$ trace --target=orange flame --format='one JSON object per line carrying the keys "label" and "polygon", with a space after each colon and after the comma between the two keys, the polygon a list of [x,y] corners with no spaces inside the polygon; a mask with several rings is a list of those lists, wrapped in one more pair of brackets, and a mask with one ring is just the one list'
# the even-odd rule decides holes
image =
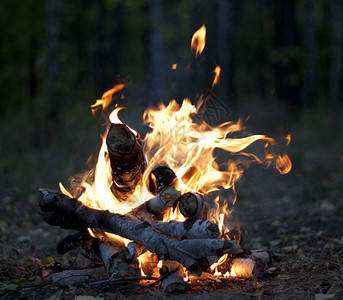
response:
{"label": "orange flame", "polygon": [[192,37],[191,44],[191,49],[193,49],[196,51],[196,55],[197,55],[201,54],[205,47],[206,41],[206,28],[203,24],[202,27],[195,32]]}
{"label": "orange flame", "polygon": [[222,69],[218,66],[217,65],[214,71],[215,75],[212,85],[212,88],[218,83],[220,75],[221,70]]}
{"label": "orange flame", "polygon": [[114,86],[114,87],[103,94],[101,99],[96,100],[96,101],[97,102],[92,105],[91,105],[93,116],[95,112],[95,111],[101,107],[102,111],[103,111],[109,106],[112,101],[112,97],[114,94],[119,92],[122,91],[125,86],[125,84],[118,84]]}
{"label": "orange flame", "polygon": [[[166,106],[162,104],[157,109],[149,108],[145,111],[143,117],[145,124],[152,129],[143,139],[144,153],[147,167],[143,175],[143,180],[136,188],[132,196],[124,203],[119,200],[111,193],[112,175],[106,142],[106,134],[101,135],[102,143],[98,156],[98,160],[94,169],[82,175],[82,182],[71,192],[67,191],[60,182],[61,192],[67,195],[76,197],[85,205],[97,209],[124,214],[153,197],[145,186],[150,173],[157,165],[166,164],[174,171],[177,177],[176,187],[181,193],[192,192],[204,194],[221,189],[232,189],[234,196],[232,203],[236,202],[235,184],[241,177],[245,169],[254,161],[267,167],[274,166],[282,174],[288,173],[292,167],[291,159],[285,154],[281,155],[273,153],[269,148],[277,144],[275,140],[264,135],[256,135],[242,136],[243,128],[242,121],[232,122],[228,121],[216,127],[211,126],[203,121],[195,122],[193,117],[197,114],[199,107],[192,105],[189,99],[184,99],[181,108],[174,99]],[[230,203],[228,199],[219,205],[219,197],[217,197],[212,208],[209,213],[210,219],[218,224],[222,236],[227,233],[226,218],[231,215]],[[100,108],[104,111],[111,103],[114,94],[122,91],[125,85],[118,84],[108,91],[91,106],[93,113]],[[192,37],[191,48],[196,50],[196,55],[201,54],[205,46],[206,28],[204,24]],[[164,216],[164,221],[173,220],[185,220],[177,208]],[[247,149],[250,145],[261,142],[264,146],[261,154],[250,153]],[[119,111],[124,108],[118,107],[109,115],[110,123],[122,123],[118,116]],[[216,270],[216,274],[222,275],[216,268],[227,260],[227,253],[211,266],[211,270]],[[105,233],[111,239],[127,245],[129,241],[113,234]],[[214,71],[215,75],[212,86],[218,83],[221,68],[217,66]],[[216,148],[225,154],[226,159],[217,159],[214,153]],[[224,276],[235,276],[235,271],[232,267]],[[90,234],[95,237],[99,237],[99,233],[89,229]],[[292,138],[289,134],[285,139],[288,146]],[[242,135],[238,139],[232,136],[238,134]],[[139,261],[141,265],[145,258],[141,257]],[[130,128],[135,135],[138,133]],[[161,260],[157,265],[161,267]],[[177,67],[174,63],[173,69]],[[187,176],[187,180],[182,180]]]}

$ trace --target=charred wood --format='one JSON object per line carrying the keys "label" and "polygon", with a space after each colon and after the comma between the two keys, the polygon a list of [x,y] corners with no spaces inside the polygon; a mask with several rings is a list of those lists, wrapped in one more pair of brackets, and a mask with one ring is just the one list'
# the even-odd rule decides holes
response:
{"label": "charred wood", "polygon": [[164,189],[170,187],[172,187],[174,182],[175,182],[176,176],[176,175],[173,170],[166,165],[161,165],[163,166],[158,166],[151,171],[148,177],[148,182],[147,186],[150,192],[154,195],[156,195]]}
{"label": "charred wood", "polygon": [[113,183],[111,187],[111,190],[115,197],[119,200],[125,201],[129,195],[133,192],[139,182],[141,181],[144,170],[144,161],[143,152],[140,139],[139,134],[135,136],[128,126],[121,124],[112,124],[108,132],[106,140],[112,171],[112,179]]}
{"label": "charred wood", "polygon": [[171,209],[179,197],[181,193],[173,188],[167,188],[159,192],[160,193],[146,202],[130,211],[126,216],[141,219],[139,220],[150,221],[155,218],[161,220],[166,212]]}
{"label": "charred wood", "polygon": [[180,241],[158,232],[151,227],[148,222],[143,222],[131,219],[120,214],[113,214],[108,211],[102,211],[89,208],[85,206],[76,199],[67,196],[59,192],[46,189],[40,189],[42,196],[40,206],[45,215],[44,220],[51,225],[57,225],[66,228],[73,229],[82,227],[85,228],[93,228],[116,234],[144,245],[151,252],[156,253],[159,259],[169,259],[178,261],[191,272],[195,275],[199,275],[209,267],[209,263],[206,257],[216,256],[220,256],[226,253],[241,253],[242,251],[236,241],[231,241],[216,239],[188,239]]}
{"label": "charred wood", "polygon": [[77,232],[73,234],[69,235],[59,242],[57,246],[57,253],[60,254],[64,254],[79,247],[82,247],[91,242],[92,238],[87,231],[82,231],[84,232]]}
{"label": "charred wood", "polygon": [[186,219],[191,218],[202,219],[206,220],[208,216],[208,211],[203,198],[201,195],[194,193],[186,193],[181,196],[178,200],[179,204],[179,208],[181,213]]}

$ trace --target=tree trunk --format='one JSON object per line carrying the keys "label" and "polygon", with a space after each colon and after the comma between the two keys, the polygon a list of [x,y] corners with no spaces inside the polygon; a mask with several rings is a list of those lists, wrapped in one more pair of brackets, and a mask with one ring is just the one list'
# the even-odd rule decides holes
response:
{"label": "tree trunk", "polygon": [[304,37],[306,53],[305,58],[306,62],[305,77],[303,85],[301,98],[304,106],[307,107],[311,106],[315,103],[316,86],[318,74],[317,71],[318,67],[317,58],[316,30],[315,22],[314,7],[315,5],[314,0],[306,0],[306,9],[305,7],[306,15],[306,21],[304,29]]}
{"label": "tree trunk", "polygon": [[329,85],[329,107],[331,112],[332,118],[332,125],[335,130],[338,130],[339,128],[341,106],[340,102],[341,98],[342,74],[342,68],[343,34],[343,0],[337,0],[333,2],[333,26],[334,40],[332,50],[332,57],[330,70]]}

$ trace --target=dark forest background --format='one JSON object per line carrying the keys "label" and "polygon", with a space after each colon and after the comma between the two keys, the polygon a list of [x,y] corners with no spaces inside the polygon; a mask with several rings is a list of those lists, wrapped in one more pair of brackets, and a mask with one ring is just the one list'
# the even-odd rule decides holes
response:
{"label": "dark forest background", "polygon": [[[122,114],[124,120],[143,133],[142,113],[147,106],[169,101],[174,98],[179,102],[189,96],[194,104],[198,95],[211,89],[215,65],[223,67],[219,85],[214,91],[219,100],[230,110],[232,120],[251,115],[247,125],[250,133],[264,133],[278,137],[291,133],[293,140],[287,150],[293,162],[293,171],[289,176],[301,174],[301,187],[296,191],[302,200],[322,200],[328,198],[332,201],[341,197],[338,189],[342,184],[343,167],[341,110],[342,102],[343,0],[269,0],[253,1],[219,0],[215,1],[117,0],[82,1],[50,0],[28,0],[24,1],[2,0],[0,4],[0,165],[1,173],[0,188],[2,201],[10,211],[13,203],[23,199],[36,203],[38,186],[57,187],[58,181],[66,181],[67,177],[91,166],[94,160],[87,167],[86,162],[91,154],[95,155],[100,147],[99,131],[101,126],[91,113],[90,106],[107,90],[120,81],[128,84],[124,103],[128,108]],[[207,42],[203,54],[196,60],[189,47],[192,34],[204,24],[207,28]],[[174,63],[178,66],[176,70],[171,70]]]}

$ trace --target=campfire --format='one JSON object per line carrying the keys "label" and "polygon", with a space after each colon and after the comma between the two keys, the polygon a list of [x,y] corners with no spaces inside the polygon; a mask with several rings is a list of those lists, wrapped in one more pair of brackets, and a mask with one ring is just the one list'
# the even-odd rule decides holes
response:
{"label": "campfire", "polygon": [[[114,99],[123,97],[124,84],[118,84],[104,94],[92,107],[93,112],[101,111],[107,125],[106,130],[102,136],[102,144],[96,165],[93,169],[80,175],[66,189],[60,182],[60,192],[42,188],[40,205],[44,219],[48,224],[78,231],[63,239],[57,246],[58,253],[63,254],[81,246],[90,260],[101,262],[107,271],[104,275],[101,268],[55,272],[50,275],[54,283],[69,284],[72,279],[82,283],[93,278],[93,284],[100,284],[105,277],[109,280],[153,280],[161,282],[163,290],[170,292],[186,292],[190,281],[202,279],[223,280],[227,278],[252,278],[261,272],[268,272],[271,262],[270,254],[264,249],[247,250],[241,247],[239,226],[231,216],[232,208],[236,200],[235,183],[242,177],[244,170],[254,163],[269,167],[274,167],[283,175],[291,170],[291,161],[287,155],[273,152],[278,143],[272,138],[262,135],[243,135],[243,122],[226,122],[214,128],[202,120],[199,113],[206,103],[202,97],[195,106],[186,98],[180,106],[174,99],[166,106],[162,104],[157,108],[147,108],[143,116],[144,122],[152,130],[142,139],[138,131],[122,123],[118,115],[123,108],[117,106],[111,114],[106,114]],[[206,29],[204,25],[193,35],[191,46],[197,55],[201,54],[205,46]],[[212,88],[217,84],[220,76],[220,66],[215,66]],[[261,145],[261,153],[251,153],[247,148],[256,143]],[[224,193],[230,189],[234,196],[230,198]],[[288,135],[282,142],[287,144],[291,141]]]}

